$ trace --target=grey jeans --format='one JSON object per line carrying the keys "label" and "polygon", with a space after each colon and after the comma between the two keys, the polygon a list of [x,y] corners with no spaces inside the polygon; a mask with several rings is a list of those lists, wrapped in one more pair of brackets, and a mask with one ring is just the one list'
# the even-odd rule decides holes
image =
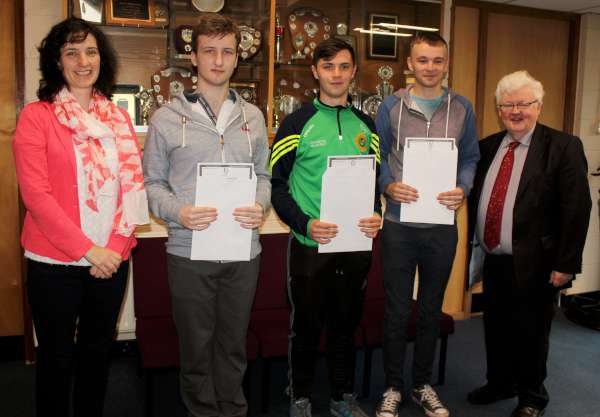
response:
{"label": "grey jeans", "polygon": [[251,309],[256,288],[260,261],[260,256],[246,262],[219,263],[193,260],[168,254],[168,272],[172,303],[173,316],[179,339],[180,359],[180,389],[183,402],[191,416],[244,417],[247,413],[247,405],[242,388],[242,382],[246,367],[246,338]]}

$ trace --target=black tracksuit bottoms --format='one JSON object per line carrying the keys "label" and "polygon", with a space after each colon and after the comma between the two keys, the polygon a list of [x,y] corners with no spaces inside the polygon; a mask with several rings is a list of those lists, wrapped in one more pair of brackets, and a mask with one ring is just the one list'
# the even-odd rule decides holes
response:
{"label": "black tracksuit bottoms", "polygon": [[344,393],[352,393],[354,389],[354,382],[356,351],[354,343],[354,334],[362,316],[366,279],[371,264],[372,252],[326,253],[318,253],[318,248],[305,246],[291,237],[289,259],[288,291],[291,307],[289,349],[289,375],[292,399],[310,398],[323,325],[326,327],[326,355],[332,398],[339,401]]}

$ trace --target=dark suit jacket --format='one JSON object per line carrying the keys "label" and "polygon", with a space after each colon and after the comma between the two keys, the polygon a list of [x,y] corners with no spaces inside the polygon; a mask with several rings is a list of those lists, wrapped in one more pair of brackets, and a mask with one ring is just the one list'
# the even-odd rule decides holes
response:
{"label": "dark suit jacket", "polygon": [[[554,270],[565,273],[581,273],[582,253],[586,238],[591,207],[591,201],[587,176],[587,163],[580,139],[565,133],[560,132],[538,123],[535,128],[518,187],[513,214],[513,250],[516,284],[520,287],[531,289],[547,285],[550,271]],[[473,241],[479,201],[485,178],[506,131],[502,131],[479,141],[481,155],[469,201],[469,235]]]}

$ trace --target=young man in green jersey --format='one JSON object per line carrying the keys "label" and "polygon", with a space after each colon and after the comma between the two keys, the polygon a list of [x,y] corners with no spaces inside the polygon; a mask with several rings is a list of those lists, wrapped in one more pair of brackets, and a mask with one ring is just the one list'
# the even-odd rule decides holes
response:
{"label": "young man in green jersey", "polygon": [[[272,203],[280,218],[291,227],[292,234],[289,252],[288,293],[291,304],[289,371],[291,404],[290,417],[311,417],[310,397],[322,326],[327,327],[327,359],[331,389],[330,411],[336,417],[366,417],[365,413],[360,409],[353,393],[355,361],[354,333],[362,315],[365,281],[371,262],[371,252],[333,253],[318,253],[318,244],[327,245],[337,234],[337,225],[320,220],[321,185],[329,156],[374,154],[379,166],[379,141],[373,121],[353,107],[348,101],[349,86],[356,73],[355,55],[351,46],[339,39],[327,39],[317,46],[314,53],[312,71],[320,86],[319,97],[286,117],[278,131],[272,150],[270,166],[272,171]],[[356,225],[367,237],[374,238],[381,225],[379,192],[375,192],[374,215],[360,220]]]}

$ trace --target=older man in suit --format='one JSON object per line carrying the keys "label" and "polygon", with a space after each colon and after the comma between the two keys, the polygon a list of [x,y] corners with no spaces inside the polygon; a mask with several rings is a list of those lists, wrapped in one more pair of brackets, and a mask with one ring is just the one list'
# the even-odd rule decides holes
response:
{"label": "older man in suit", "polygon": [[485,256],[483,265],[484,321],[487,362],[487,384],[471,392],[467,399],[474,404],[488,404],[518,395],[518,404],[510,417],[541,417],[549,400],[544,384],[550,330],[556,296],[559,289],[570,283],[576,273],[581,271],[582,254],[587,232],[591,205],[587,173],[587,164],[580,139],[538,123],[544,93],[542,85],[525,71],[518,71],[501,78],[496,89],[497,112],[506,129],[480,141],[481,156],[469,202],[470,218],[470,235],[473,239],[474,249],[483,249]]}

